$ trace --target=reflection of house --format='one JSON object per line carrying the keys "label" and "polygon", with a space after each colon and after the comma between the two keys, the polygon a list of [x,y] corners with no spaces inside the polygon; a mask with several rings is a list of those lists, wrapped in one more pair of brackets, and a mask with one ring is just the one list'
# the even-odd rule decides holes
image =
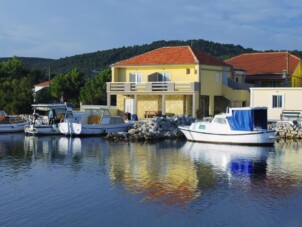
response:
{"label": "reflection of house", "polygon": [[119,111],[137,114],[139,118],[143,118],[145,111],[155,111],[164,114],[172,113],[179,114],[190,114],[195,116],[197,111],[204,115],[212,115],[217,112],[224,112],[227,106],[244,106],[249,104],[249,93],[248,88],[245,84],[239,83],[245,79],[240,78],[236,81],[232,79],[232,67],[221,61],[188,46],[183,46],[179,47],[163,47],[116,63],[112,65],[112,81],[107,84],[107,105],[110,106],[110,99],[112,95],[117,95],[117,107]]}
{"label": "reflection of house", "polygon": [[255,84],[255,87],[286,87],[290,86],[297,87],[302,87],[302,64],[301,59],[287,52],[265,52],[263,53],[254,53],[242,54],[238,56],[232,58],[225,61],[226,63],[231,65],[235,68],[238,68],[246,70],[245,78],[247,83]]}
{"label": "reflection of house", "polygon": [[302,102],[297,98],[302,96],[302,88],[287,88],[283,87],[275,88],[266,88],[251,88],[250,97],[250,103],[251,107],[264,106],[268,107],[268,120],[274,121],[275,120],[280,120],[280,115],[281,117],[282,112],[286,112],[291,113],[294,118],[296,114],[302,113]]}
{"label": "reflection of house", "polygon": [[[158,144],[145,146],[134,142],[130,147],[124,146],[120,146],[110,150],[110,169],[109,173],[110,179],[114,182],[120,182],[130,193],[142,193],[145,197],[142,201],[149,200],[172,206],[182,206],[186,205],[201,195],[197,187],[199,182],[196,169],[194,163],[190,160],[186,154],[180,154],[172,149],[168,149],[169,152],[162,152],[160,155],[153,151],[164,149]],[[206,172],[206,176],[210,175],[212,172],[211,166],[204,165],[202,169]],[[213,178],[208,178],[203,180],[203,185],[208,184],[212,184]],[[112,145],[111,149],[116,145]]]}

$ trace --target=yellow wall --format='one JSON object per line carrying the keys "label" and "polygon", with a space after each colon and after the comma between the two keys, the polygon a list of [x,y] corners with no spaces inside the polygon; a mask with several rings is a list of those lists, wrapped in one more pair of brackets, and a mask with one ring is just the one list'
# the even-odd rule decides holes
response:
{"label": "yellow wall", "polygon": [[246,102],[246,106],[249,106],[250,104],[250,92],[247,90],[235,90],[230,88],[226,86],[222,86],[222,95],[233,103],[234,103],[234,105],[232,104],[233,107],[237,106],[238,107],[240,102],[241,103],[241,105],[244,100]]}
{"label": "yellow wall", "polygon": [[302,87],[302,62],[299,63],[299,64],[292,75],[292,87]]}
{"label": "yellow wall", "polygon": [[[201,66],[201,84],[200,89],[201,95],[207,95],[214,96],[221,95],[222,77],[222,72],[221,67],[209,66]],[[216,80],[216,74],[219,73],[219,81]]]}
{"label": "yellow wall", "polygon": [[[165,98],[165,107],[166,105],[165,113],[168,114],[175,114],[179,115],[184,114],[188,114],[192,115],[192,100],[191,96],[179,95],[166,95]],[[162,99],[161,95],[138,95],[137,98],[137,115],[139,119],[143,119],[144,117],[145,111],[162,111]],[[122,115],[124,111],[124,107],[125,99],[130,98],[135,98],[132,96],[117,95],[117,114]]]}
{"label": "yellow wall", "polygon": [[187,113],[186,112],[186,108],[185,103],[186,105],[186,98],[182,95],[167,95],[166,98],[166,103],[165,101],[166,107],[166,113],[173,113],[178,115]]}
{"label": "yellow wall", "polygon": [[[141,73],[142,75],[142,82],[148,82],[148,76],[154,73],[159,72],[168,72],[170,76],[170,81],[186,81],[188,82],[199,81],[198,74],[198,70],[196,66],[194,65],[182,65],[168,66],[165,65],[161,66],[142,66],[134,67],[130,66],[126,68],[118,68],[112,67],[112,82],[129,82],[130,78],[130,73]],[[189,69],[189,74],[187,74],[187,69]]]}

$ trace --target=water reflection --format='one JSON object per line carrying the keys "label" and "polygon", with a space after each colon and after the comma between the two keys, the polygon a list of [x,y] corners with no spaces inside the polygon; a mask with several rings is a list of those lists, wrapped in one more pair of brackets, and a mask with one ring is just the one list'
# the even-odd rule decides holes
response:
{"label": "water reflection", "polygon": [[188,142],[182,147],[181,151],[190,155],[191,159],[198,164],[207,163],[211,165],[216,171],[221,171],[226,173],[230,177],[244,176],[248,177],[255,178],[261,177],[266,174],[266,168],[267,164],[266,161],[269,155],[269,152],[275,150],[271,147],[251,146],[222,145],[213,144],[199,143]]}
{"label": "water reflection", "polygon": [[154,201],[174,206],[182,206],[193,200],[199,196],[199,191],[197,190],[197,172],[188,155],[178,152],[177,149],[180,143],[168,141],[170,142],[151,144],[145,144],[131,143],[126,146],[121,146],[118,144],[110,144],[110,155],[111,167],[109,175],[114,184],[122,183],[130,193],[139,193],[143,196],[142,201]]}
{"label": "water reflection", "polygon": [[275,194],[283,195],[295,192],[300,189],[301,191],[302,185],[301,187],[302,179],[302,141],[291,141],[289,142],[281,141],[275,144],[275,152],[271,154],[268,160],[267,176],[268,176],[267,184]]}
{"label": "water reflection", "polygon": [[9,170],[13,170],[14,174],[40,166],[45,166],[53,168],[64,168],[73,172],[79,172],[95,174],[103,174],[110,182],[112,188],[122,188],[128,192],[139,196],[141,202],[149,202],[168,205],[174,207],[183,207],[195,201],[199,201],[214,193],[216,198],[223,198],[229,189],[234,189],[235,191],[251,193],[255,198],[266,198],[293,193],[301,190],[302,178],[302,142],[276,143],[274,147],[259,147],[220,145],[179,141],[165,141],[152,144],[138,143],[109,142],[100,137],[76,138],[56,136],[34,137],[28,137],[21,134],[14,134],[10,135],[0,135],[0,174],[10,175]]}

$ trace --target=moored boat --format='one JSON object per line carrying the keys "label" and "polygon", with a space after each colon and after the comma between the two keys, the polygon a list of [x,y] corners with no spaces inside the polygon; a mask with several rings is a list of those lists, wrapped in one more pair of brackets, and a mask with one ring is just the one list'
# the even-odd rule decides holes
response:
{"label": "moored boat", "polygon": [[268,130],[267,113],[267,108],[263,107],[243,107],[241,108],[230,108],[229,112],[225,114],[215,115],[211,122],[195,122],[188,126],[179,126],[179,128],[184,134],[187,140],[191,141],[211,143],[236,144],[241,145],[273,145],[275,137],[275,130]]}
{"label": "moored boat", "polygon": [[22,132],[24,129],[24,127],[28,122],[24,117],[15,115],[8,115],[4,110],[0,110],[0,133],[17,132]]}
{"label": "moored boat", "polygon": [[76,136],[89,135],[100,135],[115,132],[127,132],[131,124],[124,121],[122,117],[118,116],[111,116],[109,110],[104,108],[89,108],[91,109],[86,109],[81,118],[80,122],[63,122],[58,125],[60,132],[65,135],[72,135]]}
{"label": "moored boat", "polygon": [[67,104],[33,104],[33,118],[30,124],[26,125],[24,128],[25,133],[28,135],[59,135],[60,131],[57,125],[61,122],[78,122],[81,116],[79,114],[78,116],[73,112],[72,108],[67,106]]}

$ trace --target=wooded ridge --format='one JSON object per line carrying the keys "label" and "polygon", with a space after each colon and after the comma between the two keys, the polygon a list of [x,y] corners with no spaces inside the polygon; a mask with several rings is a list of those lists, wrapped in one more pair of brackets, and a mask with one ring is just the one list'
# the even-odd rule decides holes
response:
{"label": "wooded ridge", "polygon": [[[127,59],[134,56],[165,46],[178,46],[189,45],[199,49],[219,59],[224,60],[244,53],[259,52],[259,51],[249,48],[245,48],[239,45],[214,43],[216,42],[199,39],[197,40],[192,40],[182,41],[178,40],[170,41],[164,41],[164,40],[152,42],[151,44],[138,45],[116,48],[88,53],[57,59],[52,59],[28,57],[23,57],[17,56],[25,65],[31,69],[36,69],[46,73],[50,70],[51,74],[67,73],[76,67],[80,72],[84,74],[86,79],[89,79],[94,77],[104,69],[116,62]],[[301,58],[302,56],[302,51],[291,51],[289,52]],[[8,60],[12,58],[0,58],[0,62]],[[268,51],[274,51],[273,49]]]}

